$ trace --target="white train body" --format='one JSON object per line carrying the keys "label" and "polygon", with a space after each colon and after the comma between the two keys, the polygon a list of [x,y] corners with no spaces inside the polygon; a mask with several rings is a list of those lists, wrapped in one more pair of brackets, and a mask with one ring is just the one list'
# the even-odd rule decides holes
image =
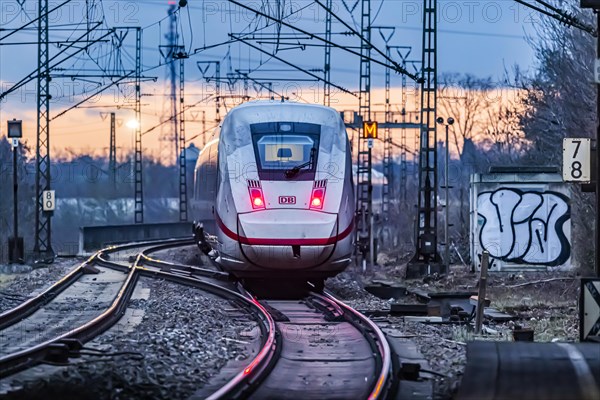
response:
{"label": "white train body", "polygon": [[195,190],[192,206],[194,218],[205,226],[205,231],[217,237],[218,264],[238,277],[319,279],[337,274],[349,264],[354,245],[354,209],[355,205],[349,144],[343,121],[335,110],[325,106],[268,101],[247,103],[230,110],[216,134],[218,138],[207,144],[200,154],[195,171]]}

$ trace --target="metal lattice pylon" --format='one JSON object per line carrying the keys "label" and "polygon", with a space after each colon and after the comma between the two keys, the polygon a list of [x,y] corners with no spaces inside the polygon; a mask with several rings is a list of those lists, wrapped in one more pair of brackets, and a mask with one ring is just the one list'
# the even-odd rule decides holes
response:
{"label": "metal lattice pylon", "polygon": [[437,22],[436,18],[437,10],[437,0],[424,0],[423,51],[422,60],[423,82],[421,88],[421,129],[419,149],[419,189],[417,209],[416,250],[407,270],[407,277],[437,272],[438,268],[443,268],[437,246],[437,185],[438,181],[437,164],[437,133],[436,129],[437,79]]}
{"label": "metal lattice pylon", "polygon": [[51,240],[51,213],[43,211],[44,201],[43,192],[51,189],[50,154],[50,135],[49,104],[51,96],[49,90],[50,75],[49,66],[49,53],[48,0],[38,0],[39,19],[38,26],[38,64],[37,91],[37,120],[36,155],[36,222],[34,252],[36,257],[49,258],[54,256]]}
{"label": "metal lattice pylon", "polygon": [[143,200],[143,176],[142,153],[141,111],[141,37],[142,33],[141,28],[137,27],[136,32],[135,87],[135,117],[136,121],[135,136],[134,172],[134,197],[135,201],[134,206],[134,220],[136,224],[143,223],[144,219]]}
{"label": "metal lattice pylon", "polygon": [[[407,130],[404,126],[400,132],[400,144],[401,148],[400,161],[400,179],[401,201],[402,209],[406,209],[407,203],[407,155],[408,150],[407,135]],[[407,91],[407,77],[403,73],[401,83],[401,111],[402,123],[406,123],[407,107],[407,100],[408,96]],[[413,49],[410,47],[402,47],[397,50],[402,62],[402,67],[407,68],[407,59]],[[415,89],[415,97],[417,92]],[[415,111],[417,106],[415,103]],[[406,51],[401,51],[403,49]]]}
{"label": "metal lattice pylon", "polygon": [[169,86],[169,98],[164,100],[162,118],[170,123],[164,125],[159,137],[160,147],[160,157],[162,165],[170,165],[178,159],[178,132],[177,91],[177,66],[174,60],[174,56],[178,49],[177,17],[176,6],[171,4],[168,11],[169,21],[169,30],[164,36],[167,41],[167,45],[159,46],[162,56],[167,67],[167,71]]}
{"label": "metal lattice pylon", "polygon": [[[373,220],[372,209],[372,155],[368,140],[363,138],[363,129],[361,128],[358,140],[357,179],[357,241],[358,249],[362,256],[362,264],[365,268],[367,260],[371,267],[374,263],[374,239],[372,233]],[[360,83],[359,104],[359,116],[362,121],[370,121],[371,117],[370,102],[371,70],[370,59],[371,50],[370,43],[371,35],[370,0],[362,0],[361,27],[361,33],[363,40],[361,40]]]}
{"label": "metal lattice pylon", "polygon": [[111,182],[113,189],[116,189],[116,153],[116,116],[114,112],[110,112],[110,133],[109,156],[109,178]]}
{"label": "metal lattice pylon", "polygon": [[[385,221],[389,221],[390,202],[392,194],[390,189],[393,187],[392,180],[393,163],[391,129],[387,126],[384,131],[383,148],[383,173],[386,179],[382,188],[382,214]],[[391,92],[391,83],[390,64],[389,59],[391,55],[390,48],[386,43],[386,55],[388,59],[386,63],[388,67],[385,70],[385,123],[392,123],[390,98]]]}
{"label": "metal lattice pylon", "polygon": [[181,51],[177,56],[179,60],[179,141],[178,150],[179,158],[179,221],[183,222],[187,222],[188,218],[187,199],[186,159],[185,119],[184,83],[185,82],[184,73],[185,59],[188,57],[181,46]]}
{"label": "metal lattice pylon", "polygon": [[[331,72],[331,45],[328,43],[331,42],[331,35],[332,15],[330,12],[326,12],[325,18],[325,38],[327,42],[325,45],[324,66],[324,105],[330,106],[331,102],[331,86],[330,82]],[[332,0],[327,0],[326,5],[327,9],[330,10],[332,6]]]}

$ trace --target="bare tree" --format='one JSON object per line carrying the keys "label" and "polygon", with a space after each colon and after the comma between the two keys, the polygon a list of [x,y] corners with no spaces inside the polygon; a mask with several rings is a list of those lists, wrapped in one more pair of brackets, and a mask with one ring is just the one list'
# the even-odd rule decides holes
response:
{"label": "bare tree", "polygon": [[[525,111],[519,119],[526,138],[531,140],[533,146],[530,156],[543,159],[556,164],[560,164],[562,150],[561,139],[568,136],[583,137],[590,137],[595,130],[596,123],[595,114],[595,100],[596,96],[592,70],[595,57],[595,39],[586,32],[562,24],[554,19],[543,17],[536,25],[537,38],[530,40],[539,63],[536,73],[531,79],[521,80],[520,85],[525,94],[522,101]],[[593,14],[588,10],[579,9],[579,1],[575,0],[560,1],[560,7],[585,22],[593,25]]]}
{"label": "bare tree", "polygon": [[519,118],[522,107],[519,103],[522,95],[511,89],[510,91],[504,90],[499,90],[497,96],[497,101],[490,103],[485,111],[485,115],[482,137],[482,142],[488,152],[494,153],[490,156],[495,163],[514,162],[521,158],[529,146],[529,142],[525,139],[524,134],[521,128]]}
{"label": "bare tree", "polygon": [[456,121],[453,126],[451,134],[457,154],[462,157],[465,140],[476,140],[483,128],[483,118],[485,111],[490,105],[492,101],[489,94],[493,90],[493,86],[491,78],[478,78],[470,74],[462,75],[455,73],[441,75],[438,102],[440,113],[444,118],[453,117]]}
{"label": "bare tree", "polygon": [[[539,63],[534,76],[529,79],[521,79],[519,85],[524,94],[521,103],[524,109],[518,120],[526,138],[531,144],[526,156],[521,160],[534,164],[545,164],[560,165],[562,158],[562,137],[593,137],[596,127],[596,92],[592,68],[594,64],[596,40],[586,32],[562,24],[554,19],[542,17],[536,25],[537,37],[529,39]],[[593,232],[593,217],[599,210],[594,210],[593,196],[581,192],[579,185],[572,185],[571,205],[573,222],[572,227],[573,254],[576,262],[582,265],[593,265],[593,246],[589,245]],[[566,0],[557,3],[561,8],[589,25],[595,25],[594,16],[590,10],[581,10],[578,0]]]}

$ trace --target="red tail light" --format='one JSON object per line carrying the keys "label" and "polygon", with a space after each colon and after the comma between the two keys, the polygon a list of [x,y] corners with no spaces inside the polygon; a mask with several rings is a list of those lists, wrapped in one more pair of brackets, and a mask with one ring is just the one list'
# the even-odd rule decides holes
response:
{"label": "red tail light", "polygon": [[262,190],[261,188],[249,188],[250,195],[252,207],[254,209],[263,209],[265,208],[265,204],[263,195]]}
{"label": "red tail light", "polygon": [[324,187],[322,188],[313,188],[310,203],[310,209],[319,209],[319,210],[323,208],[324,199],[325,195],[325,189]]}

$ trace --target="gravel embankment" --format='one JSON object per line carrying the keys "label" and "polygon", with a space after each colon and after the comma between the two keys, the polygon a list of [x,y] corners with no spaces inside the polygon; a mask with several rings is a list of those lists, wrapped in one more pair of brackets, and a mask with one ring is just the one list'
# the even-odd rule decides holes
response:
{"label": "gravel embankment", "polygon": [[[453,327],[448,325],[429,325],[421,323],[407,322],[401,317],[387,317],[383,318],[373,318],[381,328],[388,328],[402,332],[403,337],[414,342],[429,364],[432,371],[446,377],[436,376],[433,387],[434,393],[434,399],[450,399],[460,380],[466,363],[466,346],[453,339],[456,333]],[[347,304],[360,311],[387,311],[390,307],[390,301],[380,299],[365,291],[351,272],[345,272],[327,280],[326,287]]]}
{"label": "gravel embankment", "polygon": [[158,259],[180,264],[195,266],[206,268],[213,268],[212,263],[208,262],[199,249],[197,245],[189,245],[191,246],[180,247],[158,251],[151,254],[151,256]]}
{"label": "gravel embankment", "polygon": [[35,294],[40,292],[53,284],[78,265],[85,261],[85,258],[75,258],[71,259],[58,259],[52,264],[34,268],[28,265],[0,265],[0,313],[15,307]]}
{"label": "gravel embankment", "polygon": [[[104,399],[175,399],[186,398],[208,382],[231,359],[243,360],[250,356],[248,333],[258,325],[248,316],[240,317],[236,306],[223,299],[205,293],[199,290],[167,282],[144,278],[137,284],[150,290],[149,298],[132,300],[130,306],[134,311],[128,318],[131,329],[112,329],[86,345],[86,348],[100,349],[106,354],[125,352],[129,354],[108,356],[84,356],[71,366],[57,370],[43,377],[20,382],[21,389],[6,396],[7,399],[85,398]],[[139,323],[135,326],[136,316]]]}
{"label": "gravel embankment", "polygon": [[[577,305],[579,282],[578,270],[563,272],[490,273],[487,284],[487,296],[491,301],[491,307],[514,316],[514,321],[499,323],[487,320],[483,322],[495,333],[475,337],[470,327],[451,325],[431,325],[406,321],[401,317],[388,316],[373,318],[382,328],[390,328],[413,341],[430,365],[431,370],[447,377],[437,377],[434,386],[434,399],[451,399],[459,384],[466,364],[466,343],[473,340],[512,341],[512,331],[517,325],[534,329],[536,342],[565,341],[575,343],[578,339],[578,320]],[[363,284],[377,280],[412,289],[418,289],[424,292],[457,291],[477,291],[478,273],[470,272],[468,267],[454,265],[445,277],[435,276],[412,280],[404,280],[405,265],[395,263],[384,266],[377,266],[371,273],[357,274],[355,267],[350,267],[346,272],[328,280],[326,286],[343,300],[358,310],[388,310],[392,301],[400,303],[419,303],[412,295],[389,301],[379,299],[364,290]]]}

